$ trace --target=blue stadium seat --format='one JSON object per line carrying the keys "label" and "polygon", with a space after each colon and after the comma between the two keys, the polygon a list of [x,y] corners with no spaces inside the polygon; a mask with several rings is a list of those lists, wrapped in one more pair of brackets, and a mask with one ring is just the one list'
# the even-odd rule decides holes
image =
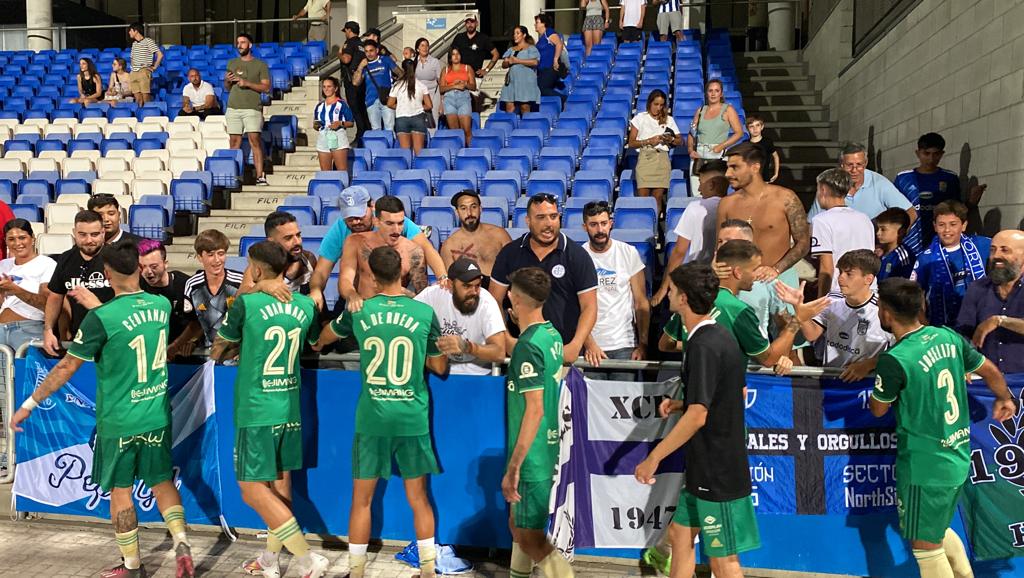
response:
{"label": "blue stadium seat", "polygon": [[517,200],[521,196],[522,188],[522,176],[518,171],[500,170],[486,172],[481,182],[480,192],[482,197],[497,198],[502,198],[506,200],[509,212],[511,212]]}
{"label": "blue stadium seat", "polygon": [[162,241],[166,241],[167,229],[169,223],[163,207],[155,205],[133,204],[129,210],[129,228],[132,233],[144,237]]}
{"label": "blue stadium seat", "polygon": [[187,179],[198,180],[204,184],[206,193],[209,195],[213,189],[213,176],[211,172],[200,170],[202,171],[183,171],[179,178],[182,179]]}
{"label": "blue stadium seat", "polygon": [[677,197],[666,200],[666,208],[665,219],[666,231],[674,231],[678,222],[686,208],[691,202],[696,200],[696,197]]}
{"label": "blue stadium seat", "polygon": [[460,129],[438,129],[435,133],[429,140],[428,148],[455,151],[465,147],[465,133]]}
{"label": "blue stadium seat", "polygon": [[55,191],[58,198],[63,194],[91,194],[91,181],[87,181],[83,179],[59,179],[56,184]]}
{"label": "blue stadium seat", "polygon": [[690,198],[689,183],[689,178],[687,173],[681,170],[676,169],[671,171],[670,178],[670,183],[668,193],[668,198]]}
{"label": "blue stadium seat", "polygon": [[543,146],[546,138],[546,133],[536,129],[516,129],[511,133],[509,142],[514,143],[516,147],[525,148],[531,151],[535,157],[538,153]]}
{"label": "blue stadium seat", "polygon": [[482,148],[491,150],[492,156],[497,154],[505,145],[506,141],[506,133],[501,130],[497,129],[484,128],[473,130],[471,146],[475,148]]}
{"label": "blue stadium seat", "polygon": [[498,111],[491,114],[488,118],[485,124],[485,128],[501,130],[505,131],[506,135],[510,134],[519,125],[519,119],[518,115],[511,113]]}
{"label": "blue stadium seat", "polygon": [[537,164],[538,169],[542,171],[551,171],[562,172],[570,175],[574,173],[576,169],[576,155],[573,149],[566,147],[553,147],[549,146],[541,149]]}
{"label": "blue stadium seat", "polygon": [[657,200],[652,197],[621,197],[615,202],[614,212],[616,227],[624,229],[632,229],[649,231],[652,236],[657,231],[658,217],[658,209]]}
{"label": "blue stadium seat", "polygon": [[583,149],[584,136],[574,129],[569,129],[557,128],[551,131],[548,141],[548,147],[565,147],[571,149],[576,157],[579,155]]}
{"label": "blue stadium seat", "polygon": [[526,179],[532,171],[535,152],[529,149],[520,147],[508,147],[499,152],[494,164],[496,170],[511,170],[519,173],[522,179]]}
{"label": "blue stadium seat", "polygon": [[290,92],[292,87],[292,78],[291,71],[287,68],[283,66],[271,66],[269,69],[270,73],[271,87],[275,93],[275,97],[279,98],[282,93]]}
{"label": "blue stadium seat", "polygon": [[435,197],[425,197],[422,202],[417,217],[418,223],[422,226],[431,226],[434,230],[434,234],[429,238],[437,250],[445,239],[449,236],[456,226],[456,215],[450,203],[451,197],[433,196]]}
{"label": "blue stadium seat", "polygon": [[16,186],[15,182],[5,179],[0,179],[0,198],[9,205],[13,203],[16,190]]}
{"label": "blue stadium seat", "polygon": [[96,172],[97,171],[71,171],[64,176],[65,179],[70,180],[83,180],[91,184],[95,180],[98,178]]}
{"label": "blue stadium seat", "polygon": [[298,133],[298,127],[297,118],[292,115],[272,115],[265,125],[264,133],[269,133],[269,140],[275,148],[284,152],[294,152],[296,149],[296,137]]}
{"label": "blue stadium seat", "polygon": [[246,257],[248,253],[249,248],[259,242],[267,240],[262,236],[242,236],[239,241],[239,256]]}
{"label": "blue stadium seat", "polygon": [[582,198],[574,196],[567,199],[564,205],[562,213],[562,229],[576,230],[582,229],[583,223],[583,209],[586,204],[593,201],[593,199],[587,198]]}
{"label": "blue stadium seat", "polygon": [[376,130],[368,130],[363,135],[363,146],[368,149],[374,152],[395,148],[396,138],[394,131]]}
{"label": "blue stadium seat", "polygon": [[591,132],[589,138],[588,147],[593,148],[610,148],[617,151],[621,151],[624,145],[625,139],[622,131],[603,128],[594,128]]}
{"label": "blue stadium seat", "polygon": [[21,199],[26,196],[33,197],[37,195],[41,195],[52,200],[53,196],[53,185],[48,181],[44,179],[30,178],[22,179],[18,184],[18,202],[25,202]]}
{"label": "blue stadium seat", "polygon": [[[34,142],[38,142],[38,135],[26,134],[20,134],[17,138],[5,141],[3,144],[4,151],[23,151],[34,152]],[[37,137],[33,140],[30,140],[30,137]]]}
{"label": "blue stadium seat", "polygon": [[346,171],[341,171],[333,170],[325,171],[319,170],[314,173],[314,179],[327,180],[333,180],[341,183],[343,187],[348,187],[350,180],[350,174]]}
{"label": "blue stadium seat", "polygon": [[427,170],[430,172],[433,183],[436,183],[442,172],[451,169],[451,153],[446,149],[442,150],[434,149],[424,149],[413,159],[413,168]]}
{"label": "blue stadium seat", "polygon": [[481,222],[489,223],[502,228],[507,228],[509,209],[504,199],[492,197],[483,197],[480,199],[481,209]]}
{"label": "blue stadium seat", "polygon": [[485,148],[478,148],[474,147],[460,150],[456,153],[454,166],[456,170],[473,172],[479,178],[492,168],[492,154],[490,150]]}
{"label": "blue stadium seat", "polygon": [[359,185],[376,184],[384,190],[383,194],[387,194],[390,189],[391,181],[391,173],[386,171],[359,171],[354,174],[351,183],[354,185]]}
{"label": "blue stadium seat", "polygon": [[593,116],[590,111],[582,112],[568,110],[559,117],[557,127],[564,130],[574,130],[581,134],[588,134],[593,124]]}
{"label": "blue stadium seat", "polygon": [[207,214],[210,206],[210,189],[201,179],[185,178],[183,173],[182,178],[172,179],[170,187],[170,195],[174,202],[175,211],[182,211],[194,214]]}
{"label": "blue stadium seat", "polygon": [[126,140],[119,138],[115,138],[113,139],[103,139],[99,144],[99,149],[102,157],[106,157],[111,150],[133,150],[132,145]]}
{"label": "blue stadium seat", "polygon": [[636,195],[636,182],[635,182],[633,170],[629,169],[625,169],[619,175],[619,188],[618,197],[632,197]]}
{"label": "blue stadium seat", "polygon": [[550,117],[543,113],[537,112],[531,112],[523,115],[520,119],[518,127],[519,130],[537,130],[541,132],[542,138],[548,134],[552,127],[552,123]]}
{"label": "blue stadium seat", "polygon": [[585,149],[581,158],[580,165],[580,170],[589,170],[604,171],[613,174],[617,173],[618,163],[618,153],[622,150],[613,148],[589,146]]}
{"label": "blue stadium seat", "polygon": [[42,209],[40,205],[36,203],[13,203],[9,205],[16,218],[21,218],[33,222],[42,222]]}
{"label": "blue stadium seat", "polygon": [[167,223],[171,223],[174,215],[174,199],[168,195],[158,194],[148,194],[141,196],[135,204],[140,205],[149,205],[161,207],[164,211]]}
{"label": "blue stadium seat", "polygon": [[375,151],[372,161],[373,170],[378,171],[386,171],[392,173],[411,168],[412,162],[412,151],[408,149],[390,149]]}
{"label": "blue stadium seat", "polygon": [[315,225],[319,223],[319,214],[322,208],[323,203],[320,197],[308,195],[293,195],[285,198],[283,203],[278,206],[278,210],[285,210],[290,212],[294,209],[305,208],[309,208],[313,210],[313,220],[310,224]]}
{"label": "blue stadium seat", "polygon": [[58,139],[56,134],[38,141],[35,146],[35,152],[37,157],[40,153],[46,151],[65,151],[65,143]]}
{"label": "blue stadium seat", "polygon": [[413,214],[418,212],[421,202],[423,198],[431,195],[432,183],[430,171],[423,169],[411,169],[402,171],[393,174],[391,191],[396,196],[403,196],[409,198]]}
{"label": "blue stadium seat", "polygon": [[[297,222],[301,228],[312,225],[317,225],[319,222],[316,212],[311,206],[305,205],[290,204],[294,201],[289,200],[284,204],[277,207],[277,211],[283,211],[291,214],[296,217]],[[318,199],[313,199],[318,202]]]}
{"label": "blue stadium seat", "polygon": [[531,173],[526,185],[526,192],[527,196],[532,196],[538,194],[550,194],[556,197],[560,202],[565,200],[568,187],[567,176],[564,174],[553,171],[543,171],[539,170]]}
{"label": "blue stadium seat", "polygon": [[328,206],[323,209],[321,213],[321,225],[331,226],[341,215],[341,209],[337,206]]}
{"label": "blue stadium seat", "polygon": [[319,199],[321,203],[321,208],[327,206],[336,205],[341,192],[344,186],[340,181],[332,179],[319,179],[315,178],[309,181],[307,188],[307,192],[309,196]]}
{"label": "blue stadium seat", "polygon": [[164,143],[158,138],[148,138],[147,137],[136,139],[132,146],[137,156],[141,155],[142,151],[149,150],[160,150],[164,148]]}
{"label": "blue stadium seat", "polygon": [[627,243],[636,248],[640,255],[641,259],[645,264],[645,272],[647,289],[649,292],[652,285],[653,274],[656,263],[655,240],[651,232],[646,230],[641,230],[622,228],[618,227],[618,216],[616,210],[616,226],[611,233],[611,237],[616,240]]}
{"label": "blue stadium seat", "polygon": [[605,171],[580,170],[576,173],[572,187],[572,194],[574,198],[584,198],[588,200],[602,200],[610,202],[614,188],[614,173]]}
{"label": "blue stadium seat", "polygon": [[323,290],[323,294],[325,302],[326,308],[329,311],[333,311],[340,301],[341,300],[339,290],[339,274],[331,274],[327,283]]}
{"label": "blue stadium seat", "polygon": [[474,172],[461,170],[451,170],[442,173],[437,185],[436,190],[438,196],[452,196],[460,191],[469,189],[476,191],[478,187],[478,177]]}
{"label": "blue stadium seat", "polygon": [[212,173],[213,181],[214,186],[230,189],[236,189],[240,188],[240,181],[241,171],[236,159],[229,157],[221,157],[213,156],[207,158],[204,164],[204,170]]}

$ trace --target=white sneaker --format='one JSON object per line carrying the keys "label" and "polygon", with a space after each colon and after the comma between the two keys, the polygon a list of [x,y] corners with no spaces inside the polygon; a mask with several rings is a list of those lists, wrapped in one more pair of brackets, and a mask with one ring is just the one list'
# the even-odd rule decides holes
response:
{"label": "white sneaker", "polygon": [[276,559],[272,565],[266,566],[261,553],[254,558],[245,562],[242,567],[243,572],[252,576],[262,576],[265,578],[280,578],[281,575],[279,563]]}
{"label": "white sneaker", "polygon": [[325,557],[319,554],[312,552],[309,553],[310,561],[308,566],[303,569],[302,578],[321,578],[324,574],[330,565],[330,561]]}

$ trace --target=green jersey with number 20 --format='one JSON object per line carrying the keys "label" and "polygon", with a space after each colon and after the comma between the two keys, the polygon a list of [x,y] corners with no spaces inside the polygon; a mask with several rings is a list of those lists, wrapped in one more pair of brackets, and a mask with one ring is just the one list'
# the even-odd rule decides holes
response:
{"label": "green jersey with number 20", "polygon": [[276,425],[300,422],[300,375],[299,358],[305,341],[316,341],[319,335],[310,335],[310,331],[317,319],[315,304],[308,296],[294,293],[292,302],[283,303],[265,293],[251,293],[237,296],[217,334],[228,341],[241,343],[235,390],[235,424],[237,428]]}
{"label": "green jersey with number 20", "polygon": [[362,309],[354,314],[346,311],[330,325],[332,330],[339,338],[354,336],[359,344],[363,388],[357,405],[355,429],[356,433],[374,436],[416,436],[429,434],[429,395],[425,375],[425,357],[441,355],[436,343],[440,335],[440,326],[436,315],[430,306],[406,296],[378,295],[364,301]]}
{"label": "green jersey with number 20", "polygon": [[563,340],[549,321],[532,325],[522,332],[510,357],[507,400],[508,422],[508,445],[509,457],[515,447],[526,410],[525,393],[542,389],[544,413],[540,426],[520,470],[520,480],[527,482],[549,481],[553,477],[559,449],[559,412],[560,378],[563,361]]}
{"label": "green jersey with number 20", "polygon": [[67,353],[79,359],[96,362],[97,386],[97,435],[104,438],[133,436],[169,425],[169,401],[166,394],[167,386],[166,351],[171,304],[165,297],[140,292],[121,294],[87,313]]}
{"label": "green jersey with number 20", "polygon": [[896,403],[898,446],[896,475],[905,482],[917,485],[938,485],[953,486],[962,484],[968,475],[970,448],[970,428],[965,375],[980,368],[985,358],[959,334],[947,328],[924,326],[907,334],[892,348],[880,355],[876,371],[877,375],[872,397],[881,402]]}

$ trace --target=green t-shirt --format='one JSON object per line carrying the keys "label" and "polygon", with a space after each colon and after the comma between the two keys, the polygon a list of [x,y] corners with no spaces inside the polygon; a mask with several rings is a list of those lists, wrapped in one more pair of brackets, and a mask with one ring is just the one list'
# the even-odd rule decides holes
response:
{"label": "green t-shirt", "polygon": [[127,437],[155,430],[169,425],[170,407],[166,393],[167,387],[166,353],[171,303],[164,297],[139,291],[120,295],[87,313],[67,353],[82,360],[96,362],[97,386],[97,435],[104,438]]}
{"label": "green t-shirt", "polygon": [[970,424],[965,375],[978,369],[986,359],[959,334],[945,327],[924,326],[903,336],[897,344],[879,357],[872,397],[881,402],[896,403],[898,446],[896,470],[897,477],[912,484],[953,486],[963,484],[968,474],[970,455]]}
{"label": "green t-shirt", "polygon": [[301,423],[299,389],[301,384],[299,358],[305,342],[315,342],[319,336],[313,329],[317,319],[315,304],[308,296],[294,293],[292,302],[284,303],[265,293],[251,293],[237,296],[218,331],[218,336],[230,342],[241,342],[238,369],[235,386],[234,415],[236,428]]}
{"label": "green t-shirt", "polygon": [[374,436],[418,436],[429,434],[429,392],[425,375],[425,357],[441,355],[436,343],[440,335],[440,325],[434,311],[430,306],[406,296],[378,295],[364,301],[362,309],[356,313],[345,312],[331,324],[332,331],[342,339],[353,335],[359,344],[363,388],[357,405],[355,428],[356,433]]}
{"label": "green t-shirt", "polygon": [[[230,60],[227,67],[227,72],[233,72],[240,78],[249,82],[257,83],[270,78],[268,65],[264,61],[254,57],[253,59],[248,61],[238,58]],[[236,83],[231,86],[227,107],[234,109],[249,109],[262,111],[261,94],[249,88],[244,88]]]}
{"label": "green t-shirt", "polygon": [[[755,312],[750,306],[734,295],[727,288],[720,288],[710,315],[711,319],[726,328],[734,335],[742,350],[749,357],[756,357],[769,349],[770,343],[767,337],[763,332]],[[687,332],[679,314],[673,314],[664,328],[664,333],[674,340],[685,344]]]}
{"label": "green t-shirt", "polygon": [[553,477],[559,450],[559,411],[560,377],[563,361],[563,340],[550,321],[529,326],[520,336],[510,358],[507,392],[508,422],[508,446],[509,458],[516,444],[526,409],[526,400],[523,394],[535,390],[543,390],[543,401],[544,415],[536,435],[521,468],[520,479],[527,482],[549,481]]}

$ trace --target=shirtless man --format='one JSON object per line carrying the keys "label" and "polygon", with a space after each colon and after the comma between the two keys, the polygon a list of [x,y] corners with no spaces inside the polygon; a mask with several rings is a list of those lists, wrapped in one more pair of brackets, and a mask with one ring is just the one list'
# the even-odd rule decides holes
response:
{"label": "shirtless man", "polygon": [[461,257],[466,257],[478,263],[484,275],[489,278],[497,253],[512,240],[506,229],[490,224],[481,222],[481,208],[479,194],[473,190],[464,190],[455,195],[451,202],[458,215],[461,227],[452,233],[442,245],[440,253],[446,267],[450,267],[453,262]]}
{"label": "shirtless man", "polygon": [[810,250],[810,227],[802,204],[792,190],[776,185],[765,183],[761,175],[761,164],[765,161],[760,147],[749,143],[741,143],[728,150],[726,176],[735,193],[720,199],[717,215],[717,229],[721,230],[721,224],[728,219],[738,219],[750,223],[754,233],[754,241],[763,254],[762,264],[755,272],[755,280],[767,282],[779,278],[788,285],[798,287],[799,281],[794,267]]}
{"label": "shirtless man", "polygon": [[404,216],[404,207],[400,199],[393,196],[383,196],[375,204],[375,230],[351,235],[344,246],[341,260],[340,287],[341,296],[345,299],[348,311],[353,313],[361,310],[364,299],[374,296],[377,291],[374,278],[368,263],[369,253],[375,248],[382,246],[389,246],[397,250],[402,258],[402,270],[401,283],[403,287],[412,286],[411,297],[427,287],[428,282],[423,250],[416,244],[403,236]]}

